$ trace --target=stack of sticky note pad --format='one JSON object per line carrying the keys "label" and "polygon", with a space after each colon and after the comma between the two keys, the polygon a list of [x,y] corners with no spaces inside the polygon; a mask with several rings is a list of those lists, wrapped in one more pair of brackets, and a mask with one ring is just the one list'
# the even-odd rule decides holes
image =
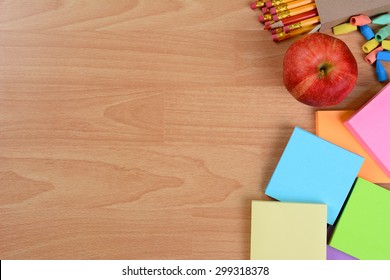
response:
{"label": "stack of sticky note pad", "polygon": [[295,127],[265,191],[266,194],[278,201],[252,201],[251,240],[251,259],[367,259],[390,259],[390,191],[374,183],[390,183],[390,83],[358,111],[320,111],[316,113],[317,136],[300,128]]}

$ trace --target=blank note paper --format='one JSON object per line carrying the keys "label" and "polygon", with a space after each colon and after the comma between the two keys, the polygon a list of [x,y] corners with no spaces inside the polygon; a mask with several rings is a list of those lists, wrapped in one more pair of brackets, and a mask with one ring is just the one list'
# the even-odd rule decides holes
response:
{"label": "blank note paper", "polygon": [[360,156],[335,145],[308,132],[296,126],[278,164],[265,191],[266,194],[278,200],[285,202],[320,203],[328,204],[328,223],[333,225],[356,178],[364,159]]}
{"label": "blank note paper", "polygon": [[356,260],[356,258],[349,255],[345,253],[330,246],[327,246],[327,260]]}
{"label": "blank note paper", "polygon": [[251,240],[250,258],[253,260],[326,260],[326,235],[327,231],[326,220],[326,205],[322,204],[287,203],[272,201],[252,201]]}
{"label": "blank note paper", "polygon": [[365,158],[363,165],[359,172],[358,176],[375,183],[390,183],[390,176],[387,175],[355,137],[349,131],[343,123],[352,116],[356,111],[345,111],[333,110],[331,111],[316,111],[316,134],[320,137],[339,146],[357,154]]}
{"label": "blank note paper", "polygon": [[351,132],[361,143],[364,147],[377,162],[388,176],[390,176],[390,82],[376,95],[354,115],[344,123]]}
{"label": "blank note paper", "polygon": [[359,259],[366,260],[390,260],[390,191],[363,179],[359,178],[355,185],[337,224],[330,242],[331,246]]}

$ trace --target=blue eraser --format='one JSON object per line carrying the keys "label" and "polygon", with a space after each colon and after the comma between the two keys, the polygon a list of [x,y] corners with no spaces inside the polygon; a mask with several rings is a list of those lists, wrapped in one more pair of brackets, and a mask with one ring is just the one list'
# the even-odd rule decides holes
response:
{"label": "blue eraser", "polygon": [[386,71],[384,67],[380,61],[381,60],[376,60],[376,72],[377,78],[379,82],[383,82],[388,80],[388,77]]}
{"label": "blue eraser", "polygon": [[376,58],[379,60],[386,61],[390,61],[390,51],[379,51],[377,54]]}
{"label": "blue eraser", "polygon": [[365,38],[366,40],[370,40],[375,37],[375,34],[373,30],[367,25],[362,25],[364,26],[359,26],[358,28],[361,33]]}

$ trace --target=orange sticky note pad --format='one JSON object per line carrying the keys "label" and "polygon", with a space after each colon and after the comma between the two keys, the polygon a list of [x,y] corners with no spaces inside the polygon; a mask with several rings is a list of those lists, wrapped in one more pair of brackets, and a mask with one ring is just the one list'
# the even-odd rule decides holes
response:
{"label": "orange sticky note pad", "polygon": [[390,179],[387,175],[349,131],[345,126],[344,123],[347,119],[355,113],[355,111],[316,111],[316,134],[320,137],[339,146],[365,158],[361,169],[358,176],[374,183],[390,183]]}

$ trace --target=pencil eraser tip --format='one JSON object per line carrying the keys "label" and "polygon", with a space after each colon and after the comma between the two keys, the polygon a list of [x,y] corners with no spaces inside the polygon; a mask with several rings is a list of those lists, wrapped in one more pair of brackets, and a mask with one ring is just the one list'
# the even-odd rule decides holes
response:
{"label": "pencil eraser tip", "polygon": [[379,60],[377,60],[376,63],[376,72],[377,78],[379,82],[384,82],[388,80],[388,77],[385,69]]}
{"label": "pencil eraser tip", "polygon": [[290,32],[290,30],[289,26],[284,26],[283,29],[284,32],[286,33]]}
{"label": "pencil eraser tip", "polygon": [[366,62],[370,64],[374,64],[374,63],[377,59],[377,53],[383,50],[384,50],[382,46],[380,46],[378,47],[372,51],[367,55],[366,55],[364,59],[365,59]]}
{"label": "pencil eraser tip", "polygon": [[384,40],[390,36],[390,26],[386,26],[382,28],[375,34],[375,39],[380,42]]}
{"label": "pencil eraser tip", "polygon": [[279,20],[278,14],[277,16],[276,14],[272,16],[273,20],[274,22],[275,20],[275,22]]}
{"label": "pencil eraser tip", "polygon": [[278,41],[278,37],[277,34],[272,34],[272,40],[274,41]]}
{"label": "pencil eraser tip", "polygon": [[366,40],[370,40],[375,37],[375,34],[371,28],[367,25],[363,25],[358,27],[359,30]]}
{"label": "pencil eraser tip", "polygon": [[377,59],[383,61],[389,62],[390,60],[390,51],[385,51],[381,50],[383,51],[378,51],[377,54]]}
{"label": "pencil eraser tip", "polygon": [[268,8],[264,7],[262,7],[261,11],[262,9],[262,13],[265,13],[263,14],[268,13]]}
{"label": "pencil eraser tip", "polygon": [[271,14],[276,14],[276,11],[275,7],[273,7],[269,9]]}
{"label": "pencil eraser tip", "polygon": [[354,16],[350,18],[350,24],[355,26],[359,26],[366,25],[371,23],[371,18],[366,15],[361,14],[363,15]]}
{"label": "pencil eraser tip", "polygon": [[257,4],[255,2],[250,4],[250,8],[254,10],[257,8]]}
{"label": "pencil eraser tip", "polygon": [[259,22],[263,23],[265,20],[264,16],[260,15],[258,18]]}
{"label": "pencil eraser tip", "polygon": [[386,25],[390,23],[390,14],[384,14],[380,15],[374,18],[372,21],[373,24]]}
{"label": "pencil eraser tip", "polygon": [[271,1],[267,1],[265,4],[267,8],[269,8],[273,6],[273,3]]}
{"label": "pencil eraser tip", "polygon": [[357,26],[352,25],[349,23],[342,23],[344,24],[337,25],[332,28],[333,34],[336,35],[344,34],[349,33],[353,31],[357,30]]}

